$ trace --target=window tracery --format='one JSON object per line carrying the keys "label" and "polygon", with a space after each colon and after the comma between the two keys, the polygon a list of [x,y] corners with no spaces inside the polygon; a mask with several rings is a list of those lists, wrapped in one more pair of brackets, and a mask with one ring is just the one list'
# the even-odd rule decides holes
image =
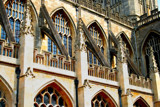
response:
{"label": "window tracery", "polygon": [[68,107],[66,103],[64,98],[63,97],[57,90],[52,87],[49,87],[43,90],[35,97],[34,102],[34,107]]}
{"label": "window tracery", "polygon": [[91,102],[92,103],[92,107],[109,107],[108,104],[108,103],[102,96],[98,95],[94,97]]}
{"label": "window tracery", "polygon": [[[98,31],[96,27],[92,25],[92,26],[89,27],[89,30],[91,35],[99,48],[102,53],[103,55],[104,53],[104,45],[102,37],[102,34]],[[89,50],[88,51],[88,57],[89,55],[88,60],[90,65],[91,64],[100,65],[101,63],[100,62],[93,53]]]}
{"label": "window tracery", "polygon": [[149,76],[149,61],[150,51],[150,47],[152,47],[153,48],[154,54],[158,68],[159,70],[160,68],[160,38],[159,37],[153,36],[154,35],[156,34],[153,34],[147,42],[146,46],[145,47],[145,56],[146,62],[147,72],[147,76]]}
{"label": "window tracery", "polygon": [[[52,17],[53,22],[54,20],[55,26],[58,32],[61,39],[61,41],[64,45],[70,56],[71,58],[72,56],[72,41],[71,30],[69,22],[67,18],[64,17],[66,16],[61,13],[57,13],[56,15]],[[54,42],[49,42],[51,41],[49,37],[48,39],[48,51],[52,52],[54,54],[61,54],[59,50]]]}
{"label": "window tracery", "polygon": [[[15,36],[15,40],[18,44],[19,42],[20,27],[20,25],[23,21],[24,13],[24,1],[22,0],[14,0],[12,4],[10,6],[9,2],[8,5],[6,7],[6,12],[8,16],[10,24],[11,24],[11,28],[13,31],[13,35]],[[1,39],[3,39],[7,40],[7,37],[5,32],[3,28],[1,28]]]}

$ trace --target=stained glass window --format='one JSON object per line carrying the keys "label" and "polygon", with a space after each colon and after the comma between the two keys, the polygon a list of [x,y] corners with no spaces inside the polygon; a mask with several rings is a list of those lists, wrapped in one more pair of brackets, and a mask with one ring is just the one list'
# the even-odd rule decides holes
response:
{"label": "stained glass window", "polygon": [[[60,12],[61,13],[57,13],[54,17],[53,15],[52,19],[55,23],[55,26],[59,34],[62,44],[64,45],[70,56],[71,58],[72,56],[72,40],[70,28],[68,19],[64,16],[66,15],[62,15],[64,14]],[[50,50],[54,53],[52,54],[61,54],[60,50],[58,48],[54,43],[53,41],[52,44],[52,49],[54,50]],[[50,45],[48,45],[48,48],[50,48]]]}
{"label": "stained glass window", "polygon": [[[18,44],[19,42],[20,27],[20,25],[23,21],[24,11],[24,1],[20,0],[14,0],[12,4],[10,5],[9,3],[6,8],[6,12],[9,18],[10,18],[9,20],[11,27],[12,31],[13,29],[13,34],[15,38],[15,40]],[[7,40],[7,36],[3,28],[1,28],[1,39],[3,39]]]}
{"label": "stained glass window", "polygon": [[[97,45],[102,53],[103,55],[104,53],[104,48],[102,39],[102,35],[99,30],[96,30],[99,28],[95,27],[97,26],[91,25],[89,28],[90,33],[94,40]],[[89,64],[101,65],[99,64],[101,64],[99,60],[97,58],[92,52],[88,50],[89,58]]]}
{"label": "stained glass window", "polygon": [[48,87],[45,89],[36,96],[34,100],[34,107],[55,107],[53,106],[60,107],[67,107],[67,105],[65,101],[61,95],[57,90],[52,87]]}
{"label": "stained glass window", "polygon": [[108,107],[108,103],[102,96],[98,95],[94,97],[91,102],[92,102],[92,107]]}

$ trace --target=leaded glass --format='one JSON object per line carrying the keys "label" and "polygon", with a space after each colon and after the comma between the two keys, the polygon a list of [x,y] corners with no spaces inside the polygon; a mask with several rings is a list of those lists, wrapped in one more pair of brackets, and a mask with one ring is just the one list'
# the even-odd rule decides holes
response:
{"label": "leaded glass", "polygon": [[[97,30],[98,28],[94,25],[96,24],[94,24],[90,26],[89,29],[90,33],[94,40],[97,45],[102,53],[103,55],[104,53],[104,48],[102,38],[102,34]],[[88,50],[89,58],[88,62],[89,60],[89,64],[91,64],[100,65],[101,63],[100,62],[94,54],[91,54],[92,52]],[[92,60],[93,58],[93,62]]]}
{"label": "leaded glass", "polygon": [[[59,36],[61,40],[61,41],[64,45],[70,56],[71,58],[72,56],[72,41],[70,27],[69,22],[68,20],[62,12],[57,12],[55,16],[52,17],[52,19],[55,23],[55,26],[59,34]],[[57,46],[53,44],[55,43],[53,41],[52,43],[53,51],[52,49],[53,54],[60,54],[61,56],[61,53]],[[48,47],[49,49],[49,44]]]}
{"label": "leaded glass", "polygon": [[[6,13],[8,14],[9,20],[11,27],[12,31],[13,29],[13,34],[15,38],[15,40],[18,44],[19,42],[20,27],[20,25],[23,21],[23,18],[22,18],[24,14],[24,1],[20,0],[13,0],[13,2],[10,6],[9,2],[6,8]],[[7,36],[3,28],[1,28],[1,39],[3,39],[7,40]]]}
{"label": "leaded glass", "polygon": [[35,98],[34,100],[35,102],[34,103],[34,107],[42,107],[40,106],[45,107],[56,107],[54,106],[59,107],[67,107],[67,105],[64,99],[63,100],[63,96],[55,89],[51,86],[47,87],[47,88],[42,90]]}

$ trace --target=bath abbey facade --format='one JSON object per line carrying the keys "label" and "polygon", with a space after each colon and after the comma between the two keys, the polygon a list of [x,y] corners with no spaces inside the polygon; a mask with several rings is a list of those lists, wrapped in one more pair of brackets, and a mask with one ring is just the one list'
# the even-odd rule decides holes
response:
{"label": "bath abbey facade", "polygon": [[160,107],[160,12],[158,11],[157,0],[0,0],[0,107]]}

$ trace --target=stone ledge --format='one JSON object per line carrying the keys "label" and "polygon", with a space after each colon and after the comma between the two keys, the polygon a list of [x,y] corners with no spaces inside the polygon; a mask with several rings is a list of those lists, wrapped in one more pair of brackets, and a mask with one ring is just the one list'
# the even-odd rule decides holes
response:
{"label": "stone ledge", "polygon": [[86,78],[90,81],[99,83],[104,84],[115,87],[119,87],[119,83],[118,82],[105,79],[95,77],[89,76]]}
{"label": "stone ledge", "polygon": [[76,78],[76,73],[72,71],[62,69],[58,68],[52,67],[47,66],[35,63],[33,63],[33,69],[36,69],[44,72],[53,73],[66,76]]}
{"label": "stone ledge", "polygon": [[135,91],[149,94],[153,94],[152,90],[150,89],[139,87],[131,85],[129,85],[129,87],[130,89]]}
{"label": "stone ledge", "polygon": [[0,62],[5,63],[11,64],[14,65],[20,65],[19,59],[14,58],[6,56],[0,55]]}

